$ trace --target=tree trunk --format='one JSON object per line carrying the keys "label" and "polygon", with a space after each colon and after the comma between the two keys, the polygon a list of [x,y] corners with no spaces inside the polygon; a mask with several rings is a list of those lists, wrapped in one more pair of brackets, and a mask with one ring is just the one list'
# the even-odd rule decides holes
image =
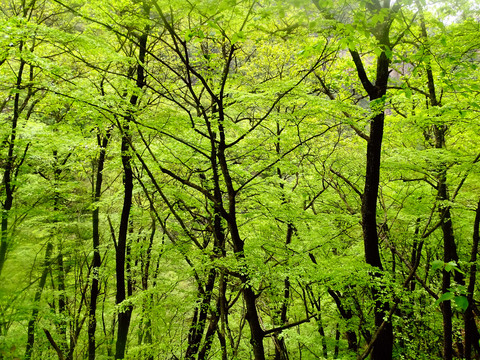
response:
{"label": "tree trunk", "polygon": [[[2,185],[5,196],[5,199],[2,203],[0,238],[0,277],[5,263],[9,242],[8,226],[9,214],[13,204],[13,195],[15,190],[15,186],[13,183],[15,175],[15,156],[14,152],[16,146],[17,128],[18,123],[21,112],[20,93],[22,85],[24,69],[25,69],[26,61],[21,58],[17,75],[17,81],[15,86],[16,92],[14,98],[13,114],[11,121],[11,126],[8,144],[8,150],[5,162],[3,166],[3,181]],[[22,52],[24,47],[24,42],[22,41],[19,46],[19,52]]]}
{"label": "tree trunk", "polygon": [[204,333],[207,317],[209,311],[212,293],[216,277],[216,269],[211,269],[204,289],[201,284],[198,284],[198,290],[199,304],[195,310],[188,336],[188,345],[185,356],[185,360],[193,360],[199,349]]}
{"label": "tree trunk", "polygon": [[[118,305],[126,300],[125,280],[126,280],[125,272],[126,262],[127,240],[130,212],[132,203],[133,189],[133,177],[131,151],[131,140],[130,123],[133,119],[133,114],[125,115],[122,131],[121,154],[123,170],[124,198],[116,250],[116,275],[117,285],[116,304]],[[125,355],[126,346],[131,317],[133,306],[129,304],[119,309],[117,325],[116,359],[123,359]],[[145,73],[144,66],[149,27],[147,26],[142,35],[138,37],[139,49],[138,63],[136,66],[136,85],[138,89],[142,89],[145,85]],[[130,99],[130,103],[134,108],[138,102],[138,95],[132,95]]]}
{"label": "tree trunk", "polygon": [[228,213],[226,218],[230,231],[235,255],[242,266],[240,279],[243,285],[243,296],[246,308],[246,314],[245,316],[250,328],[250,342],[255,360],[265,360],[265,355],[263,343],[264,332],[260,324],[256,303],[256,296],[250,284],[248,270],[245,264],[244,243],[240,236],[238,226],[236,219],[236,192],[235,192],[225,156],[225,136],[221,123],[224,119],[220,118],[220,142],[218,152],[219,163],[224,177],[227,189],[229,202]]}
{"label": "tree trunk", "polygon": [[25,359],[27,360],[31,359],[31,357],[33,350],[35,338],[35,325],[38,315],[40,302],[42,293],[46,283],[47,276],[50,270],[50,260],[51,254],[53,247],[52,243],[48,242],[46,248],[42,274],[40,280],[39,285],[34,297],[34,304],[35,308],[33,309],[32,314],[27,326],[27,342],[25,354]]}
{"label": "tree trunk", "polygon": [[[371,121],[369,138],[367,146],[367,153],[365,183],[361,208],[365,258],[366,263],[379,270],[372,273],[372,282],[381,284],[383,267],[381,262],[379,248],[379,239],[377,231],[376,209],[380,177],[381,154],[385,114],[382,106],[381,111],[375,115]],[[371,101],[382,99],[386,93],[389,74],[389,60],[383,51],[377,59],[377,70],[375,87],[367,78],[360,56],[355,51],[351,51],[352,57],[356,65],[359,77],[368,93]],[[393,331],[391,322],[387,321],[383,329],[375,340],[372,352],[372,360],[392,360],[393,340]],[[373,285],[372,295],[375,302],[374,313],[376,328],[380,327],[389,311],[389,303],[380,298],[381,291]],[[388,27],[383,34],[385,46],[389,46],[388,41]]]}
{"label": "tree trunk", "polygon": [[[122,158],[122,162],[124,173],[123,181],[124,187],[124,198],[116,250],[116,304],[119,305],[126,300],[126,290],[125,285],[126,277],[126,273],[125,269],[128,231],[130,211],[132,203],[133,185],[133,172],[131,167],[130,142],[131,139],[128,124],[123,127],[122,143],[121,146]],[[131,304],[126,305],[122,305],[119,310],[117,322],[117,338],[115,359],[123,359],[125,354],[127,339],[131,317],[133,309]]]}
{"label": "tree trunk", "polygon": [[96,343],[95,336],[97,319],[96,318],[97,299],[99,295],[99,271],[101,264],[101,260],[99,248],[100,244],[99,223],[99,208],[96,202],[100,201],[103,178],[103,171],[106,155],[106,150],[111,132],[110,128],[102,139],[100,134],[97,135],[97,142],[100,147],[99,157],[96,166],[96,176],[93,199],[94,207],[92,214],[92,242],[93,248],[92,271],[92,282],[90,294],[88,332],[88,360],[94,360],[95,358]]}

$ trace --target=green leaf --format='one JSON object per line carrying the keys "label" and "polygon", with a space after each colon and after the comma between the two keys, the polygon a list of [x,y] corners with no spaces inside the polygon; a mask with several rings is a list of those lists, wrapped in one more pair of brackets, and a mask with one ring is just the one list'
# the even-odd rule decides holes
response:
{"label": "green leaf", "polygon": [[455,261],[451,261],[445,264],[445,269],[448,273],[449,272],[457,268],[458,266]]}
{"label": "green leaf", "polygon": [[239,31],[232,36],[231,43],[234,44],[237,42],[245,39],[245,35],[244,35],[243,31]]}
{"label": "green leaf", "polygon": [[454,300],[456,305],[462,309],[462,311],[466,311],[466,308],[467,310],[469,304],[468,301],[467,297],[463,296],[455,296]]}
{"label": "green leaf", "polygon": [[436,260],[432,262],[432,269],[435,270],[442,269],[444,267],[445,263],[443,261],[439,260]]}
{"label": "green leaf", "polygon": [[435,305],[439,305],[441,302],[445,301],[449,301],[455,298],[455,294],[452,292],[447,292],[443,294],[439,297],[439,298],[435,303]]}

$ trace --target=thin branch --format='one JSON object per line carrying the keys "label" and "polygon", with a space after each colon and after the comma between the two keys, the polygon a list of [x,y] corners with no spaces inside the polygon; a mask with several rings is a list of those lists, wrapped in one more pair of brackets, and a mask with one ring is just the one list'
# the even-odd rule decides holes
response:
{"label": "thin branch", "polygon": [[361,198],[363,198],[363,194],[362,193],[353,183],[340,173],[336,171],[331,167],[330,166],[330,171],[339,177],[355,191],[360,197]]}

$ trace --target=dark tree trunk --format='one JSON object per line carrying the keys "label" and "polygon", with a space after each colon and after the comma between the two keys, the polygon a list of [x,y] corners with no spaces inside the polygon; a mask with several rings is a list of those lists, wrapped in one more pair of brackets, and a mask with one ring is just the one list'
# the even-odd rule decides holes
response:
{"label": "dark tree trunk", "polygon": [[[222,126],[220,126],[220,142],[218,152],[218,157],[227,188],[229,205],[228,212],[226,218],[230,231],[235,255],[240,263],[244,263],[245,259],[244,248],[244,242],[241,238],[236,219],[236,192],[235,192],[225,156],[225,137]],[[255,360],[265,360],[265,355],[263,342],[264,332],[260,324],[256,303],[256,296],[254,291],[250,284],[248,270],[245,266],[240,272],[244,274],[240,276],[243,286],[243,296],[246,308],[246,314],[245,316],[250,328],[250,342]]]}
{"label": "dark tree trunk", "polygon": [[[284,280],[284,292],[282,301],[279,312],[279,321],[277,325],[285,325],[287,322],[287,316],[288,304],[290,297],[290,290],[291,286],[290,281],[287,276]],[[278,333],[274,335],[275,349],[275,360],[289,360],[288,351],[284,338],[280,338]],[[294,225],[288,222],[287,227],[286,239],[285,243],[287,246],[291,243],[295,229]],[[280,169],[277,169],[277,172],[280,178],[281,176]],[[279,146],[278,149],[277,153],[279,153]],[[283,185],[280,186],[283,187]]]}
{"label": "dark tree trunk", "polygon": [[93,248],[92,271],[92,282],[90,294],[88,330],[88,360],[94,360],[95,358],[96,342],[95,337],[97,317],[96,317],[97,299],[99,295],[99,271],[101,264],[101,258],[99,248],[100,244],[99,223],[99,208],[96,202],[100,201],[103,178],[103,172],[106,155],[106,150],[112,129],[109,129],[103,138],[99,133],[97,136],[97,142],[100,148],[99,155],[96,166],[96,177],[93,196],[94,208],[92,212],[92,242]]}
{"label": "dark tree trunk", "polygon": [[[379,183],[381,146],[383,136],[384,114],[383,112],[375,116],[371,124],[370,139],[367,146],[367,162],[364,195],[362,205],[362,222],[366,263],[380,270],[372,274],[374,282],[381,281],[382,277],[381,272],[383,268],[380,257],[376,217],[376,207]],[[387,360],[392,359],[393,341],[393,329],[390,321],[388,321],[376,339],[372,352],[372,360]],[[375,325],[377,328],[381,326],[389,310],[389,305],[387,300],[381,299],[381,291],[373,286],[372,293],[375,303]]]}
{"label": "dark tree trunk", "polygon": [[[69,349],[67,338],[67,326],[69,321],[65,320],[69,317],[67,313],[67,300],[65,292],[65,276],[66,278],[65,270],[63,249],[62,240],[60,240],[58,245],[57,266],[57,274],[58,306],[58,313],[60,317],[58,324],[58,328],[59,338],[58,345],[62,352],[67,355],[66,359],[71,360],[69,356],[68,357]],[[58,151],[54,149],[53,154],[54,161],[53,178],[54,184],[53,207],[53,214],[54,218],[52,222],[57,223],[60,206],[60,201],[61,195],[58,189],[58,185],[61,179],[61,175],[63,170],[61,166],[65,165],[70,155],[69,153],[62,162],[59,162],[58,155]]]}
{"label": "dark tree trunk", "polygon": [[[226,290],[226,284],[224,276],[221,273],[219,283],[219,292],[216,304],[216,311],[211,311],[211,318],[205,336],[205,340],[203,345],[198,354],[197,360],[203,360],[207,359],[214,339],[215,333],[219,332],[218,324],[222,315],[222,307],[226,307],[226,301],[225,296]],[[222,357],[225,357],[226,351],[226,344],[225,337],[222,333],[220,337],[221,339]]]}
{"label": "dark tree trunk", "polygon": [[53,245],[49,242],[46,248],[44,261],[42,274],[40,280],[39,285],[34,297],[34,304],[35,308],[33,309],[31,317],[28,323],[27,330],[27,342],[25,354],[25,359],[27,360],[31,359],[33,349],[35,340],[35,325],[38,315],[39,310],[38,307],[40,304],[41,296],[46,283],[47,276],[50,270],[50,261],[51,253],[53,249]]}
{"label": "dark tree trunk", "polygon": [[209,273],[207,281],[203,289],[199,283],[198,294],[200,299],[198,307],[194,310],[194,314],[188,336],[188,345],[185,356],[185,359],[189,360],[193,360],[199,349],[203,337],[206,324],[206,321],[210,306],[211,297],[216,277],[216,269],[211,269]]}
{"label": "dark tree trunk", "polygon": [[[331,290],[333,289],[328,289],[328,293],[331,295],[335,302],[338,310],[343,319],[348,323],[349,320],[352,319],[353,315],[352,311],[350,309],[346,309],[343,305],[341,301],[341,294],[337,291]],[[348,344],[348,349],[354,352],[358,351],[358,342],[356,332],[350,329],[346,329],[346,336]],[[338,332],[338,325],[337,330]]]}
{"label": "dark tree trunk", "polygon": [[[121,154],[123,170],[124,198],[116,250],[116,276],[117,284],[116,305],[121,304],[126,298],[126,291],[125,287],[126,275],[126,262],[127,242],[130,212],[132,204],[133,186],[133,177],[131,151],[131,136],[130,123],[133,119],[133,114],[129,114],[125,116],[122,130]],[[117,325],[116,359],[124,359],[128,334],[133,306],[130,304],[121,308],[118,314]],[[147,25],[142,35],[138,36],[139,53],[136,68],[136,85],[138,89],[142,89],[145,85],[145,71],[144,67],[149,28]],[[133,108],[138,105],[138,96],[133,94],[130,98],[130,103]],[[144,13],[149,15],[149,8],[144,5]],[[131,288],[131,284],[128,278],[127,287]]]}
{"label": "dark tree trunk", "polygon": [[[373,118],[370,125],[370,131],[367,149],[365,184],[362,199],[362,225],[366,263],[379,270],[372,273],[372,282],[381,284],[383,267],[380,256],[379,245],[379,239],[377,231],[377,204],[380,176],[381,155],[385,114],[383,107]],[[384,51],[377,59],[377,69],[375,85],[370,82],[366,74],[361,58],[357,52],[351,50],[351,54],[356,66],[358,75],[371,101],[380,101],[386,94],[389,75],[389,67],[390,61]],[[388,318],[386,323],[376,338],[372,352],[372,360],[392,360],[393,340],[393,331],[391,323]],[[375,302],[374,315],[376,328],[380,327],[389,311],[388,301],[381,299],[380,290],[373,285],[372,294]],[[390,48],[388,37],[389,31],[389,24],[385,23],[379,37],[380,42]]]}
{"label": "dark tree trunk", "polygon": [[[119,231],[116,249],[116,304],[118,305],[126,300],[126,290],[125,286],[126,278],[126,253],[130,211],[132,203],[133,185],[133,172],[131,166],[131,157],[129,153],[130,149],[130,131],[127,123],[123,128],[122,143],[121,147],[122,155],[124,193],[124,198]],[[118,314],[117,325],[117,338],[115,359],[122,359],[124,358],[131,316],[133,309],[131,304],[121,307]]]}
{"label": "dark tree trunk", "polygon": [[[15,175],[15,155],[14,153],[16,145],[17,127],[21,112],[20,94],[26,62],[21,58],[17,75],[17,81],[15,87],[17,90],[14,97],[13,113],[11,121],[11,126],[8,144],[8,150],[6,159],[2,169],[4,170],[2,187],[5,195],[5,199],[2,204],[0,238],[0,277],[5,263],[8,248],[9,239],[8,228],[9,213],[13,204],[13,195],[15,190],[15,186],[13,183]],[[24,42],[22,41],[19,46],[19,51],[23,52]]]}
{"label": "dark tree trunk", "polygon": [[68,318],[67,313],[67,306],[65,294],[65,271],[63,257],[63,250],[61,244],[59,246],[59,252],[57,256],[57,279],[58,301],[58,313],[60,316],[60,320],[58,324],[58,331],[60,339],[58,345],[64,354],[68,352],[67,335],[67,323],[66,319]]}
{"label": "dark tree trunk", "polygon": [[[458,261],[455,242],[452,225],[450,210],[449,206],[440,206],[440,215],[442,220],[441,227],[443,234],[443,241],[444,255],[443,259],[445,263],[452,261]],[[443,333],[444,337],[443,348],[443,360],[452,360],[453,356],[452,312],[451,300],[448,300],[441,303],[443,319]],[[446,178],[445,174],[442,169],[442,173],[438,182],[438,198],[441,202],[448,198],[445,184]],[[443,269],[442,274],[442,293],[448,292],[451,286],[451,273]]]}

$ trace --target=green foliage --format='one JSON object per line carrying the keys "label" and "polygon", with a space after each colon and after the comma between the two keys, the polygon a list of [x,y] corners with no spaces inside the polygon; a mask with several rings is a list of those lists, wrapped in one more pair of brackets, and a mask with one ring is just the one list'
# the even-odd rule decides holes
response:
{"label": "green foliage", "polygon": [[[246,289],[253,290],[255,315],[262,330],[279,329],[262,339],[266,356],[273,358],[284,345],[289,358],[315,359],[324,358],[353,359],[363,352],[376,328],[373,309],[379,306],[397,306],[391,316],[394,332],[394,358],[403,359],[442,358],[438,345],[443,341],[442,308],[448,301],[458,314],[469,315],[468,277],[476,260],[471,259],[474,212],[478,199],[479,90],[478,21],[473,18],[474,4],[441,4],[423,11],[429,41],[423,39],[416,2],[397,2],[401,7],[374,9],[375,1],[310,2],[304,1],[117,1],[102,1],[29,4],[2,1],[0,24],[0,172],[5,176],[14,133],[14,201],[8,213],[8,252],[0,283],[0,351],[6,359],[25,356],[28,322],[35,319],[33,358],[54,358],[56,354],[42,329],[47,329],[66,354],[71,349],[72,358],[86,358],[89,299],[93,280],[99,280],[100,292],[97,301],[96,359],[114,358],[117,313],[133,306],[127,346],[128,359],[185,358],[199,332],[197,352],[212,346],[206,358],[244,359],[252,356],[252,345]],[[362,223],[362,208],[368,135],[373,118],[385,112],[377,218],[382,270],[365,265]],[[131,293],[121,304],[116,304],[115,285],[118,232],[124,197],[122,156],[129,155],[134,177],[133,201],[129,216],[125,266]],[[385,56],[391,62],[388,94],[370,102],[350,52],[359,53],[367,78],[373,83],[377,68],[376,59]],[[458,259],[444,262],[444,223],[451,221]],[[106,150],[100,199],[94,199],[100,154]],[[99,211],[99,248],[93,249],[93,212]],[[431,105],[428,72],[434,73],[434,87],[439,104]],[[390,45],[378,36],[385,23],[390,25]],[[54,247],[51,263],[42,263],[47,243]],[[128,152],[121,152],[121,142],[127,132],[131,135]],[[94,270],[91,262],[97,249],[101,256],[101,267]],[[454,333],[463,334],[459,316],[452,320]],[[47,281],[38,298],[39,280],[46,269]],[[447,289],[441,287],[445,273],[453,279]],[[111,135],[107,149],[101,149],[101,139]],[[145,72],[145,86],[139,86],[140,68]],[[447,186],[447,196],[439,196],[440,184]],[[12,118],[17,113],[18,126],[12,133]],[[438,129],[443,130],[444,142],[438,145]],[[213,333],[211,345],[205,337],[211,326]],[[450,209],[450,218],[441,218],[443,209]],[[5,178],[0,203],[5,205]],[[148,39],[145,49],[140,44],[143,35]],[[18,85],[21,66],[26,68]]]}

